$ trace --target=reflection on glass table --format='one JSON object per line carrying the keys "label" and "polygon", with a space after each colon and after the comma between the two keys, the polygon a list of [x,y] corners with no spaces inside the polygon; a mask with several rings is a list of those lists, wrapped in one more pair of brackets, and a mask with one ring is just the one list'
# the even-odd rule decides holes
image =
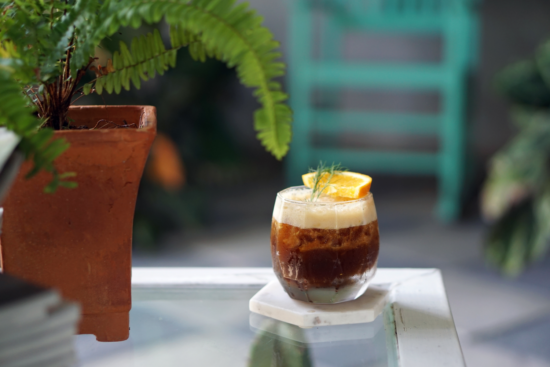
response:
{"label": "reflection on glass table", "polygon": [[[98,343],[92,335],[76,336],[76,346],[82,366],[238,366],[242,367],[279,366],[387,366],[384,328],[381,316],[373,323],[301,329],[292,325],[251,313],[248,309],[248,302],[257,290],[192,289],[188,290],[134,291],[134,304],[131,312],[130,337],[127,341],[115,343]],[[278,362],[264,364],[267,358]]]}
{"label": "reflection on glass table", "polygon": [[[80,366],[123,367],[160,366],[177,366],[304,367],[400,366],[404,367],[441,365],[438,361],[447,361],[449,366],[464,366],[452,318],[446,318],[444,288],[439,289],[434,282],[441,278],[439,272],[433,269],[409,270],[379,269],[379,286],[385,285],[392,289],[393,296],[382,314],[372,323],[316,327],[305,329],[249,312],[249,300],[262,286],[274,279],[273,271],[267,268],[231,269],[167,268],[163,269],[133,268],[133,304],[130,316],[130,337],[127,341],[115,343],[98,343],[92,335],[76,335],[75,342]],[[414,306],[414,300],[407,301],[407,294],[421,294],[424,288],[429,292],[442,293],[444,304],[432,295],[427,295],[424,310]]]}
{"label": "reflection on glass table", "polygon": [[388,366],[388,352],[393,353],[392,349],[386,349],[386,333],[384,328],[382,314],[373,322],[362,324],[341,325],[317,327],[306,329],[257,314],[251,313],[250,318],[251,329],[257,333],[250,351],[249,367],[272,366],[294,366],[298,367],[321,366]]}

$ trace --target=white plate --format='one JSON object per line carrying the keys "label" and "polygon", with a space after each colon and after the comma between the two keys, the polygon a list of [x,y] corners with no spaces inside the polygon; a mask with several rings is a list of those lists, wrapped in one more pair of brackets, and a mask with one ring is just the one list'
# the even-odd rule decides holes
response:
{"label": "white plate", "polygon": [[40,335],[37,337],[20,342],[8,345],[4,348],[0,348],[0,366],[4,366],[5,363],[10,362],[32,360],[36,358],[42,360],[61,353],[61,351],[65,351],[68,345],[72,350],[73,342],[73,336],[76,332],[76,325],[62,327],[51,331],[47,334]]}
{"label": "white plate", "polygon": [[74,303],[65,302],[51,310],[50,314],[44,319],[40,321],[27,324],[17,328],[13,328],[8,332],[0,334],[0,351],[4,348],[9,348],[9,344],[20,343],[24,343],[30,340],[41,338],[47,338],[50,333],[60,328],[74,328],[80,317],[80,307]]}

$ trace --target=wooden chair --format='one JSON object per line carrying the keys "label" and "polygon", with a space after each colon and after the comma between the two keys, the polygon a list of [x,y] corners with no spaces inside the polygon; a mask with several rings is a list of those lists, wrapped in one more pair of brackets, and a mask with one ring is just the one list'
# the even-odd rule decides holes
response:
{"label": "wooden chair", "polygon": [[[362,171],[404,174],[433,174],[438,177],[439,191],[437,215],[444,222],[455,220],[460,215],[462,189],[465,173],[466,120],[466,76],[476,64],[478,28],[474,0],[289,0],[290,18],[289,47],[289,64],[290,102],[294,112],[293,139],[287,163],[287,180],[289,184],[298,184],[302,174],[320,161],[341,163],[348,168]],[[384,63],[345,61],[341,53],[342,36],[348,31],[358,31],[383,33],[439,35],[443,42],[442,62]],[[441,109],[437,114],[377,113],[362,111],[343,111],[326,105],[319,107],[311,104],[311,92],[316,89],[335,94],[342,87],[377,90],[436,91],[441,95]],[[343,130],[361,133],[393,133],[438,137],[439,150],[435,153],[392,151],[353,150],[312,145],[312,133],[320,133],[334,136]],[[316,7],[326,13],[327,20],[321,34],[320,58],[312,57],[313,35],[312,13]]]}

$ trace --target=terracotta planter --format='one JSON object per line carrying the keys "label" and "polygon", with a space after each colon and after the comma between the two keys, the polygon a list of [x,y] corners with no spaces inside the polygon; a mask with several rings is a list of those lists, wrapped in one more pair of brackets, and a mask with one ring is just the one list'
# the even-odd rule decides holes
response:
{"label": "terracotta planter", "polygon": [[77,189],[59,188],[55,194],[44,194],[43,189],[51,177],[44,172],[29,180],[23,178],[32,165],[25,162],[5,202],[3,230],[1,241],[1,261],[5,272],[42,285],[57,287],[65,297],[77,301],[82,305],[83,315],[79,332],[83,334],[94,334],[99,341],[122,341],[129,337],[129,313],[131,306],[131,251],[133,218],[138,188],[148,153],[156,132],[156,109],[149,106],[80,106],[71,108],[69,115],[77,125],[95,126],[102,119],[119,124],[135,124],[138,128],[57,131],[54,137],[62,137],[71,143],[71,147],[55,161],[59,172],[76,172],[75,181],[79,184]]}

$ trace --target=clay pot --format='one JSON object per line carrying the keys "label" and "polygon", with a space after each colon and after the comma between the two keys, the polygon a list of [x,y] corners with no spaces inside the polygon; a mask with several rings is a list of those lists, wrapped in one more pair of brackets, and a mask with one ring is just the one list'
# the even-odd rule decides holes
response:
{"label": "clay pot", "polygon": [[[77,126],[82,125],[93,127],[101,120],[111,121],[116,124],[135,124],[133,128],[116,128],[111,124],[104,129],[55,131],[55,138],[65,138],[72,146],[54,162],[59,172],[76,172],[77,189],[60,188],[53,194],[44,194],[43,189],[50,182],[51,176],[43,172],[27,181],[24,177],[31,167],[30,162],[25,162],[5,202],[3,230],[1,237],[1,261],[5,272],[39,284],[58,288],[64,297],[79,302],[83,311],[79,334],[94,334],[99,341],[120,341],[129,338],[129,313],[131,306],[131,253],[133,218],[138,188],[150,147],[156,134],[156,108],[149,106],[77,106],[70,109],[69,116]],[[101,121],[99,127],[107,122]]]}

